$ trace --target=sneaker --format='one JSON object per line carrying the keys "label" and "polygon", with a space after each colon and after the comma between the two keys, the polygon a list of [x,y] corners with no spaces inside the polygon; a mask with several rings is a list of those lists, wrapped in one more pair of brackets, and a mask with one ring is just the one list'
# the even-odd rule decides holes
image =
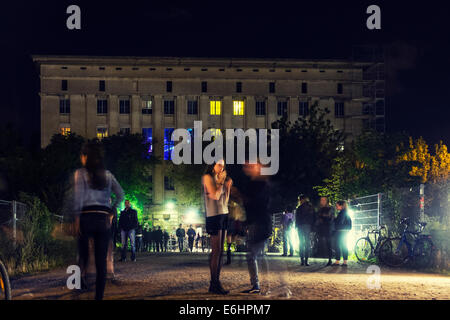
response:
{"label": "sneaker", "polygon": [[343,264],[340,266],[344,267],[348,267],[348,265],[347,264]]}
{"label": "sneaker", "polygon": [[251,289],[242,291],[242,293],[251,294],[260,294],[261,292],[260,288],[258,287],[252,287]]}
{"label": "sneaker", "polygon": [[289,254],[289,257],[293,257],[293,254]]}

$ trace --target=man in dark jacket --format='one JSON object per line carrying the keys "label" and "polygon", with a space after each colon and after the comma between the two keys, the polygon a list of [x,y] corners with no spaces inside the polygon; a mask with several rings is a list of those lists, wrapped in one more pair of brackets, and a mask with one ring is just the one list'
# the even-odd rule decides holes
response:
{"label": "man in dark jacket", "polygon": [[163,244],[164,250],[162,251],[167,252],[168,250],[168,244],[170,237],[169,233],[166,231],[168,230],[164,230],[163,233]]}
{"label": "man in dark jacket", "polygon": [[192,226],[191,224],[187,232],[188,240],[188,246],[190,251],[192,252],[193,250],[194,238],[195,240],[196,233]]}
{"label": "man in dark jacket", "polygon": [[163,233],[160,226],[159,225],[156,231],[155,230],[155,234],[156,248],[157,252],[163,251],[163,245],[162,247],[163,241]]}
{"label": "man in dark jacket", "polygon": [[328,259],[328,264],[326,265],[331,265],[332,261],[331,262],[332,256],[332,235],[334,215],[334,210],[330,205],[327,197],[321,197],[320,199],[319,208],[317,212],[317,229],[322,249],[325,248]]}
{"label": "man in dark jacket", "polygon": [[248,290],[243,291],[243,293],[258,294],[261,292],[258,273],[258,265],[257,260],[260,259],[262,263],[262,267],[263,271],[268,272],[268,263],[264,256],[264,253],[267,240],[272,234],[272,218],[270,208],[270,198],[271,194],[268,176],[261,176],[261,165],[247,163],[243,165],[243,170],[248,179],[244,183],[244,185],[240,188],[246,214],[247,238],[247,261],[251,284],[252,288]]}
{"label": "man in dark jacket", "polygon": [[311,228],[314,224],[314,210],[312,205],[310,202],[308,197],[304,195],[301,195],[298,197],[299,205],[296,210],[295,216],[297,229],[298,230],[300,246],[299,251],[300,251],[301,265],[304,266],[309,266],[308,261],[309,256],[310,252],[311,243],[310,238]]}
{"label": "man in dark jacket", "polygon": [[125,209],[121,212],[119,220],[119,228],[121,232],[121,238],[122,248],[121,261],[126,261],[126,255],[128,244],[128,238],[130,241],[132,254],[131,252],[131,260],[136,261],[135,235],[135,231],[138,226],[137,211],[131,208],[130,200],[125,200]]}
{"label": "man in dark jacket", "polygon": [[186,229],[182,228],[182,224],[180,224],[178,229],[176,231],[176,235],[178,240],[178,244],[180,252],[182,252],[183,251],[185,235],[185,230]]}

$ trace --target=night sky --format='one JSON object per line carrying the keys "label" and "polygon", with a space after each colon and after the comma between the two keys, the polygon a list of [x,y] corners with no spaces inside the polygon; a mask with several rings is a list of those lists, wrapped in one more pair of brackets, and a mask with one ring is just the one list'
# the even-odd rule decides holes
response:
{"label": "night sky", "polygon": [[[1,126],[9,122],[22,131],[26,143],[39,145],[39,84],[37,71],[31,60],[30,54],[60,54],[164,56],[279,58],[350,58],[353,45],[370,44],[389,46],[388,93],[386,122],[388,131],[406,131],[415,137],[422,136],[431,144],[442,140],[450,146],[450,127],[447,123],[450,115],[449,95],[450,83],[450,28],[446,10],[441,1],[414,2],[404,1],[271,1],[185,1],[181,2],[161,1],[73,1],[15,1],[11,4],[2,3],[1,16],[2,65],[0,115]],[[369,31],[366,27],[366,8],[372,4],[380,5],[382,14],[382,30]],[[66,25],[66,9],[71,3],[81,6],[82,30],[67,30]]]}

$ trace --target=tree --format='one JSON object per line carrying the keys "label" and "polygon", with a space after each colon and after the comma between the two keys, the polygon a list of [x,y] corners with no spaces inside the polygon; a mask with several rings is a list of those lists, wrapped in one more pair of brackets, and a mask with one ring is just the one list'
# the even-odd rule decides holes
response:
{"label": "tree", "polygon": [[311,106],[309,116],[305,117],[300,117],[293,123],[289,122],[285,117],[273,123],[272,128],[280,130],[280,167],[279,172],[275,175],[274,180],[278,184],[280,198],[279,200],[284,206],[296,203],[296,199],[299,193],[304,193],[310,195],[313,193],[313,187],[319,185],[326,178],[330,176],[332,166],[334,159],[342,153],[342,146],[346,137],[343,132],[335,129],[332,125],[330,120],[325,118],[330,110],[320,108],[317,103]]}

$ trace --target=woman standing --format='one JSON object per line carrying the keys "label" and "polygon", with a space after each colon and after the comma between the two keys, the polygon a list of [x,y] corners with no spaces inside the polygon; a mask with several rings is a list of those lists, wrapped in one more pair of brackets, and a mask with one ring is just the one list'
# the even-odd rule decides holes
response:
{"label": "woman standing", "polygon": [[[100,147],[97,143],[91,142],[84,145],[81,152],[81,161],[83,168],[76,170],[74,174],[74,211],[76,216],[75,225],[75,230],[78,235],[79,263],[81,269],[85,270],[87,266],[89,254],[89,239],[92,238],[94,242],[96,273],[96,291],[95,300],[102,300],[106,281],[107,261],[107,253],[111,238],[111,226],[114,212],[123,199],[124,195],[121,187],[115,178],[109,171],[104,168],[103,157]],[[115,200],[111,204],[111,191],[116,195]]]}
{"label": "woman standing", "polygon": [[347,203],[344,201],[338,201],[336,204],[336,209],[338,212],[337,216],[334,221],[334,225],[336,246],[336,260],[333,266],[338,266],[342,255],[344,260],[342,266],[347,268],[348,252],[347,243],[346,241],[348,232],[352,229],[352,221],[347,211]]}
{"label": "woman standing", "polygon": [[222,264],[222,256],[224,244],[224,240],[226,236],[228,213],[228,204],[232,182],[231,178],[227,177],[224,160],[218,160],[214,165],[209,165],[202,177],[202,182],[206,215],[206,230],[210,237],[211,252],[210,257],[210,266],[211,280],[208,292],[220,294],[227,294],[230,292],[223,288],[220,282],[220,272]]}

